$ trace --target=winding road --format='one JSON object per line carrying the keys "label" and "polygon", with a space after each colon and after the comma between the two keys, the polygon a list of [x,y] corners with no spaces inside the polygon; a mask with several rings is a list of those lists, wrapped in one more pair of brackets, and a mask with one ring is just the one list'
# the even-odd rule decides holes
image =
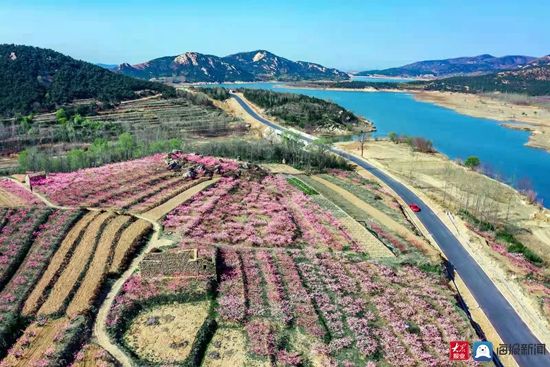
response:
{"label": "winding road", "polygon": [[[462,279],[502,339],[506,344],[541,344],[502,294],[460,242],[434,212],[431,208],[424,203],[421,199],[405,186],[392,178],[388,174],[360,158],[336,148],[331,148],[332,152],[352,162],[365,169],[383,181],[400,196],[407,203],[416,202],[424,209],[416,215],[430,233]],[[550,367],[550,354],[546,353],[545,355],[519,355],[513,356],[520,367]],[[279,132],[285,132],[284,128],[264,118],[257,113],[238,95],[231,93],[231,97],[235,99],[247,113],[261,123]],[[310,144],[315,138],[301,135],[301,139]]]}

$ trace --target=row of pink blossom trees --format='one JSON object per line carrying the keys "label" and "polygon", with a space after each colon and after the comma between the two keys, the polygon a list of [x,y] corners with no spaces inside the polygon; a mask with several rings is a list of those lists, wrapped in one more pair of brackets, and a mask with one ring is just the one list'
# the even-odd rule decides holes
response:
{"label": "row of pink blossom trees", "polygon": [[408,366],[422,365],[439,366],[449,365],[446,351],[451,340],[464,340],[473,336],[466,318],[457,311],[451,293],[440,285],[437,277],[426,274],[414,267],[393,268],[351,257],[344,253],[317,253],[312,250],[278,250],[226,249],[220,253],[224,263],[219,288],[219,315],[224,322],[243,325],[248,335],[250,349],[254,354],[276,360],[280,354],[297,356],[291,347],[282,350],[278,349],[280,332],[295,328],[317,339],[316,353],[324,354],[329,359],[342,361],[343,365],[362,365],[382,360],[389,362],[399,361],[399,365]]}
{"label": "row of pink blossom trees", "polygon": [[360,246],[349,234],[344,226],[329,212],[322,209],[306,195],[292,186],[282,176],[268,176],[260,180],[248,179],[222,178],[215,186],[196,195],[189,201],[181,205],[167,215],[163,223],[167,231],[179,234],[183,239],[183,245],[196,246],[197,242],[203,245],[214,245],[218,244],[263,247],[294,247],[311,246],[341,250],[345,248],[360,250]]}

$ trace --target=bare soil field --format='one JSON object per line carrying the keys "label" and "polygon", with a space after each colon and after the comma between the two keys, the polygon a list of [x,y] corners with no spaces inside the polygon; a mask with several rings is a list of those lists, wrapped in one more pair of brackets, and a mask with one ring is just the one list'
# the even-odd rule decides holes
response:
{"label": "bare soil field", "polygon": [[78,352],[72,367],[116,367],[119,365],[114,358],[106,351],[98,345],[94,343],[89,343],[82,347],[82,349]]}
{"label": "bare soil field", "polygon": [[67,318],[60,318],[42,325],[35,323],[25,330],[25,335],[28,336],[24,341],[20,339],[14,348],[21,350],[21,354],[17,353],[11,354],[2,361],[2,365],[13,367],[21,367],[36,366],[43,359],[45,354],[50,354],[50,350],[59,336],[59,331],[62,330],[62,325],[67,322]]}
{"label": "bare soil field", "polygon": [[69,232],[52,258],[46,270],[26,301],[22,311],[22,315],[28,315],[37,311],[43,301],[45,291],[48,287],[53,286],[52,282],[60,270],[63,264],[68,261],[67,257],[79,240],[86,229],[99,213],[95,212],[90,212],[83,217]]}
{"label": "bare soil field", "polygon": [[0,187],[0,206],[3,207],[12,207],[23,206],[24,202],[20,199],[6,190],[4,190]]}
{"label": "bare soil field", "polygon": [[261,166],[270,172],[276,174],[280,173],[281,174],[287,174],[298,175],[303,173],[303,172],[291,166],[284,164],[277,164],[274,163],[270,164],[262,164]]}
{"label": "bare soil field", "polygon": [[93,256],[96,248],[98,239],[104,227],[112,218],[112,213],[101,213],[94,219],[86,229],[79,243],[75,249],[69,261],[56,281],[47,298],[39,310],[38,314],[46,315],[58,312],[62,310],[75,286],[81,277],[82,273],[86,271],[88,264]]}
{"label": "bare soil field", "polygon": [[204,361],[203,362],[202,367],[214,367],[237,366],[242,366],[246,365],[247,354],[246,339],[245,335],[240,329],[224,328],[219,328],[216,332],[212,340],[207,349]]}
{"label": "bare soil field", "polygon": [[112,256],[119,237],[122,230],[129,222],[132,217],[126,216],[118,216],[110,221],[105,228],[99,239],[98,245],[87,272],[84,278],[78,288],[66,311],[68,315],[75,315],[88,310],[92,305],[94,299],[98,293],[108,269],[109,260]]}
{"label": "bare soil field", "polygon": [[120,272],[130,253],[135,250],[135,248],[145,235],[150,232],[152,228],[152,224],[144,220],[140,219],[131,224],[123,231],[115,248],[110,267],[109,268],[109,272],[114,273]]}

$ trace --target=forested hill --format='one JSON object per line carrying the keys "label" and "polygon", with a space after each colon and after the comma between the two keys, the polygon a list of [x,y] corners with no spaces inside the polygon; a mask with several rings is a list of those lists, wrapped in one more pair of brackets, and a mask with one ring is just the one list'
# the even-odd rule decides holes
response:
{"label": "forested hill", "polygon": [[[323,133],[336,132],[347,132],[361,129],[370,130],[372,126],[367,121],[360,118],[337,104],[313,97],[291,93],[282,93],[258,89],[239,89],[243,94],[246,99],[264,109],[267,114],[279,119],[286,125],[302,129],[308,132],[319,132]],[[212,92],[206,92],[212,95]]]}
{"label": "forested hill", "polygon": [[113,73],[101,67],[86,62],[80,61],[51,50],[28,46],[1,44],[0,49],[0,116],[11,116],[17,113],[24,113],[50,111],[61,105],[80,99],[94,99],[104,102],[116,103],[123,100],[133,99],[148,94],[160,92],[167,95],[175,95],[175,89],[161,84],[145,81]]}

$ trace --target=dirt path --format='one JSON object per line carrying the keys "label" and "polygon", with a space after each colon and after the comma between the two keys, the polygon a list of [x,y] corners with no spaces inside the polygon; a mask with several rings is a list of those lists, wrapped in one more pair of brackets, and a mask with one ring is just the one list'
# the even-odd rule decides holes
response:
{"label": "dirt path", "polygon": [[139,266],[145,255],[155,248],[167,245],[172,241],[160,238],[161,230],[160,224],[137,214],[136,217],[141,217],[141,219],[149,221],[153,225],[154,233],[147,245],[138,256],[134,258],[129,267],[113,285],[108,294],[99,308],[93,328],[93,336],[97,339],[97,343],[111,354],[121,365],[125,367],[133,365],[130,358],[110,339],[106,326],[107,317],[115,298],[126,281],[135,271]]}
{"label": "dirt path", "polygon": [[216,177],[210,180],[202,182],[177,195],[164,203],[142,214],[143,217],[151,221],[158,221],[165,215],[186,201],[194,195],[211,185],[215,184],[221,177]]}
{"label": "dirt path", "polygon": [[199,192],[218,181],[219,177],[212,180],[206,181],[192,187],[161,205],[143,214],[132,214],[137,218],[147,221],[153,225],[153,235],[144,249],[132,261],[129,267],[113,285],[104,301],[99,308],[93,328],[93,335],[96,339],[98,344],[107,351],[124,367],[132,366],[132,361],[124,351],[116,344],[110,338],[106,328],[106,320],[115,298],[128,278],[135,272],[143,259],[152,249],[172,244],[171,240],[161,237],[162,227],[157,221],[167,213]]}
{"label": "dirt path", "polygon": [[[22,188],[30,192],[31,193],[40,200],[42,201],[48,206],[52,208],[59,209],[72,209],[68,207],[64,207],[54,204],[48,200],[45,196],[35,191],[31,191],[26,185],[19,181],[13,178],[9,177],[7,178],[11,180],[11,181],[18,185]],[[1,200],[1,191],[0,193],[0,202]]]}

